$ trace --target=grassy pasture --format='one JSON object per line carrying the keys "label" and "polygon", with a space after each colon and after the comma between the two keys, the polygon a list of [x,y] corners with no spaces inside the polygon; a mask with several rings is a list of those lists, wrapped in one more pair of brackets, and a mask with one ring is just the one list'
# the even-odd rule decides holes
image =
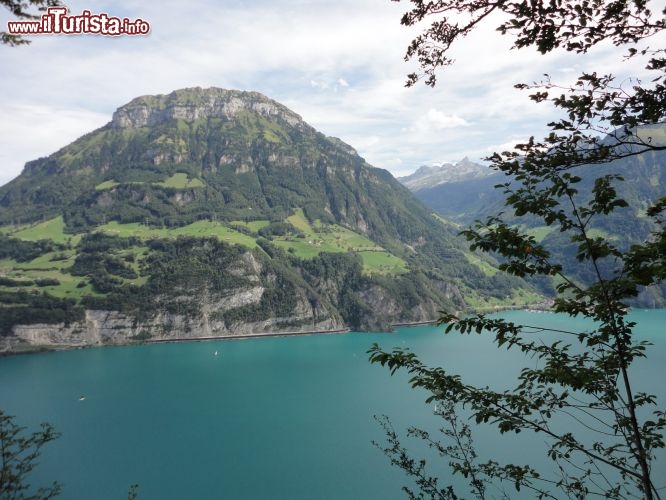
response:
{"label": "grassy pasture", "polygon": [[45,239],[51,240],[57,243],[64,244],[68,244],[75,246],[80,241],[81,235],[76,235],[68,234],[64,232],[65,225],[62,215],[40,223],[18,227],[6,226],[0,229],[4,233],[14,238],[30,241],[35,241]]}
{"label": "grassy pasture", "polygon": [[465,256],[468,262],[473,265],[477,267],[487,276],[491,276],[495,275],[498,271],[498,269],[492,266],[487,262],[483,260],[477,256],[471,253],[465,252]]}
{"label": "grassy pasture", "polygon": [[142,239],[159,238],[171,238],[179,236],[204,237],[216,237],[222,241],[232,244],[238,244],[250,248],[254,248],[257,246],[255,238],[225,226],[221,223],[216,221],[198,221],[183,227],[173,228],[153,228],[139,223],[121,224],[114,221],[101,226],[97,230],[110,234],[127,237],[134,236]]}

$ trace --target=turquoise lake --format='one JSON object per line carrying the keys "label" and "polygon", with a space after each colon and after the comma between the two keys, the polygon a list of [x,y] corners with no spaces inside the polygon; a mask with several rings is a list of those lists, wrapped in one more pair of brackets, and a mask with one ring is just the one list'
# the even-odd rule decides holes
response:
{"label": "turquoise lake", "polygon": [[[56,479],[63,484],[62,499],[126,499],[130,483],[139,483],[138,499],[405,499],[400,487],[408,481],[371,442],[383,440],[383,432],[372,415],[388,415],[401,435],[409,424],[436,430],[439,420],[424,402],[425,394],[409,389],[405,373],[391,377],[387,369],[369,363],[366,351],[376,341],[384,348],[409,347],[426,362],[466,376],[469,382],[503,388],[524,364],[535,363],[516,353],[497,349],[485,336],[444,335],[441,327],[400,328],[393,333],[359,333],[97,348],[0,358],[0,408],[33,430],[41,421],[50,421],[63,436],[46,447],[31,482],[42,486]],[[648,311],[633,311],[638,337],[653,342],[646,360],[639,360],[631,369],[642,390],[658,394],[664,407],[666,371],[666,310]],[[481,429],[475,439],[479,453],[497,454],[526,463],[543,455],[540,436],[496,436],[494,432]],[[564,317],[515,311],[503,315],[523,323],[572,329],[584,327],[583,323]],[[665,459],[655,464],[656,477],[666,478]],[[447,469],[440,468],[443,479]]]}

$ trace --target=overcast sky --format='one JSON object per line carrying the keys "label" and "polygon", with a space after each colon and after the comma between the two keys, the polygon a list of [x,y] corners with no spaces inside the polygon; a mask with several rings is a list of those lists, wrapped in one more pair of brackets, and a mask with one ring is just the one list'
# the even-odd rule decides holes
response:
{"label": "overcast sky", "polygon": [[[535,105],[512,84],[539,80],[545,72],[563,82],[584,70],[633,74],[620,65],[622,53],[612,46],[600,47],[587,57],[558,54],[543,56],[531,50],[509,51],[510,40],[495,33],[491,24],[464,40],[455,49],[456,64],[441,74],[434,90],[421,84],[408,89],[404,87],[405,75],[416,68],[402,59],[405,49],[415,32],[400,25],[400,18],[408,3],[385,0],[235,0],[152,1],[134,0],[94,1],[71,0],[66,3],[73,15],[85,10],[146,21],[152,26],[149,36],[113,37],[90,35],[31,36],[32,45],[15,48],[0,45],[0,185],[19,175],[26,161],[51,154],[84,134],[109,122],[114,110],[135,97],[148,94],[164,94],[183,87],[216,87],[258,91],[288,106],[321,132],[340,138],[354,147],[370,164],[390,170],[395,176],[405,175],[424,164],[458,161],[466,156],[475,161],[515,142],[544,132],[546,122],[555,116],[547,104]],[[0,12],[1,29],[5,31],[9,15],[3,8]]]}

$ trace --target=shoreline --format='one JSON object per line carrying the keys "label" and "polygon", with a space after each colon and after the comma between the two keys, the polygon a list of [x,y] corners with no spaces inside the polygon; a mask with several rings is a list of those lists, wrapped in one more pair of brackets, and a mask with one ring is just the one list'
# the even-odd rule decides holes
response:
{"label": "shoreline", "polygon": [[319,335],[328,335],[349,333],[353,330],[347,328],[342,329],[303,331],[265,332],[236,335],[206,336],[207,337],[186,337],[167,339],[155,339],[153,340],[147,339],[141,342],[137,342],[136,345],[147,344],[181,343],[188,342],[202,342],[220,340],[239,340],[257,338],[287,337],[292,336]]}
{"label": "shoreline", "polygon": [[[61,345],[34,345],[26,346],[22,349],[13,351],[0,351],[0,357],[72,350],[93,348],[97,347],[143,345],[192,342],[206,342],[220,340],[239,340],[259,338],[268,338],[313,335],[326,335],[350,333],[356,331],[349,328],[338,328],[340,329],[303,331],[275,331],[252,333],[237,335],[228,335],[197,337],[183,337],[156,339],[143,339],[120,344]],[[508,310],[523,310],[533,312],[537,311],[549,312],[547,308],[540,307],[549,303],[541,303],[524,306],[495,306],[486,311],[482,309],[476,310],[471,313],[495,313]],[[430,320],[395,323],[391,324],[391,329],[434,325],[438,325],[438,319]]]}
{"label": "shoreline", "polygon": [[[62,345],[31,345],[21,350],[0,352],[0,357],[35,354],[40,353],[58,352],[70,350],[78,350],[103,347],[114,347],[163,344],[176,343],[199,342],[207,342],[221,340],[244,340],[260,338],[270,338],[315,335],[333,335],[351,333],[356,331],[349,328],[338,328],[340,329],[297,331],[276,331],[253,333],[237,335],[228,335],[197,337],[182,337],[158,339],[147,339],[119,344]],[[438,320],[429,320],[427,321],[410,322],[396,323],[391,325],[392,328],[426,326],[424,325],[435,325]]]}
{"label": "shoreline", "polygon": [[427,320],[423,321],[395,323],[390,326],[393,328],[403,327],[420,326],[431,325],[435,325],[437,324],[439,320]]}
{"label": "shoreline", "polygon": [[293,336],[320,335],[331,335],[348,333],[352,331],[348,328],[343,329],[303,331],[267,332],[238,335],[206,336],[207,337],[183,337],[164,339],[148,339],[137,341],[131,341],[126,343],[110,344],[68,345],[63,344],[37,345],[29,345],[20,350],[0,352],[0,358],[5,357],[35,354],[42,353],[49,353],[73,350],[81,350],[94,348],[136,346],[155,344],[181,343],[192,342],[206,342],[220,340],[238,340],[258,338],[284,337]]}
{"label": "shoreline", "polygon": [[[237,335],[229,335],[198,337],[187,337],[168,339],[155,339],[153,340],[147,339],[141,342],[137,342],[138,345],[145,344],[182,343],[187,342],[200,342],[220,340],[239,340],[257,338],[265,338],[284,337],[314,335],[327,335],[351,333],[356,331],[349,328],[343,328],[339,329],[304,331],[286,331],[282,332],[278,331],[270,332],[253,333]],[[391,325],[392,328],[424,326],[437,324],[438,320],[427,320],[425,321],[395,323]]]}

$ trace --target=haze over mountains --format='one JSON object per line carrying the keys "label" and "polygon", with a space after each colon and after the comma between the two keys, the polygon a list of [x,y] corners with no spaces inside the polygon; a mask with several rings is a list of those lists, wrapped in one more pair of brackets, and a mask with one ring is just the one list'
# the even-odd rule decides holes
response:
{"label": "haze over mountains", "polygon": [[442,184],[459,182],[485,178],[491,175],[495,172],[488,167],[472,162],[466,157],[456,163],[444,163],[429,165],[424,165],[420,167],[413,173],[407,176],[396,178],[413,192],[425,189],[431,189]]}
{"label": "haze over mountains", "polygon": [[[495,185],[507,183],[507,177],[486,167],[472,164],[466,159],[459,163],[418,168],[413,174],[399,179],[423,202],[445,218],[467,225],[502,212],[506,220],[522,227],[551,249],[555,257],[561,260],[573,277],[583,282],[591,282],[592,278],[575,260],[576,246],[553,226],[546,226],[540,221],[527,217],[515,218],[504,203],[503,189],[496,189]],[[624,180],[615,183],[619,196],[628,202],[629,207],[617,210],[607,217],[594,219],[591,226],[594,235],[614,239],[622,249],[632,244],[645,242],[655,228],[645,214],[646,209],[663,195],[666,182],[666,151],[652,151],[647,153],[632,156],[606,164],[575,168],[570,173],[581,177],[578,199],[582,200],[592,191],[595,177],[613,173],[621,176]],[[666,303],[666,285],[643,290],[635,305],[646,307],[663,307]],[[666,144],[666,123],[641,128],[637,134],[654,144]]]}
{"label": "haze over mountains", "polygon": [[[412,174],[397,178],[400,182],[414,192],[419,199],[440,213],[458,220],[469,221],[502,209],[504,197],[501,189],[494,189],[494,185],[506,183],[507,177],[487,166],[472,162],[467,157],[459,162],[419,166]],[[622,176],[625,181],[618,184],[619,191],[639,212],[663,194],[663,184],[666,166],[666,154],[662,151],[654,151],[644,154],[633,156],[604,165],[591,167],[585,166],[574,170],[583,176],[583,192],[589,191],[595,177],[602,173],[616,173]],[[648,127],[643,127],[639,133],[654,144],[666,144],[666,124],[660,124]]]}
{"label": "haze over mountains", "polygon": [[34,345],[82,345],[267,332],[345,329],[387,329],[394,323],[434,320],[441,309],[460,310],[532,302],[540,299],[528,284],[497,272],[491,259],[471,254],[453,226],[436,217],[386,171],[368,165],[351,146],[317,132],[288,108],[256,92],[193,88],[164,95],[139,97],[115,111],[112,121],[49,156],[27,163],[21,175],[0,189],[0,301],[4,308],[0,329],[5,350]]}
{"label": "haze over mountains", "polygon": [[409,176],[399,177],[398,180],[411,190],[421,201],[441,215],[452,220],[467,222],[475,219],[478,215],[500,210],[503,205],[503,196],[500,191],[493,189],[495,185],[502,181],[503,175],[496,172],[487,166],[472,162],[467,157],[459,162],[438,164],[430,166],[422,166]]}

